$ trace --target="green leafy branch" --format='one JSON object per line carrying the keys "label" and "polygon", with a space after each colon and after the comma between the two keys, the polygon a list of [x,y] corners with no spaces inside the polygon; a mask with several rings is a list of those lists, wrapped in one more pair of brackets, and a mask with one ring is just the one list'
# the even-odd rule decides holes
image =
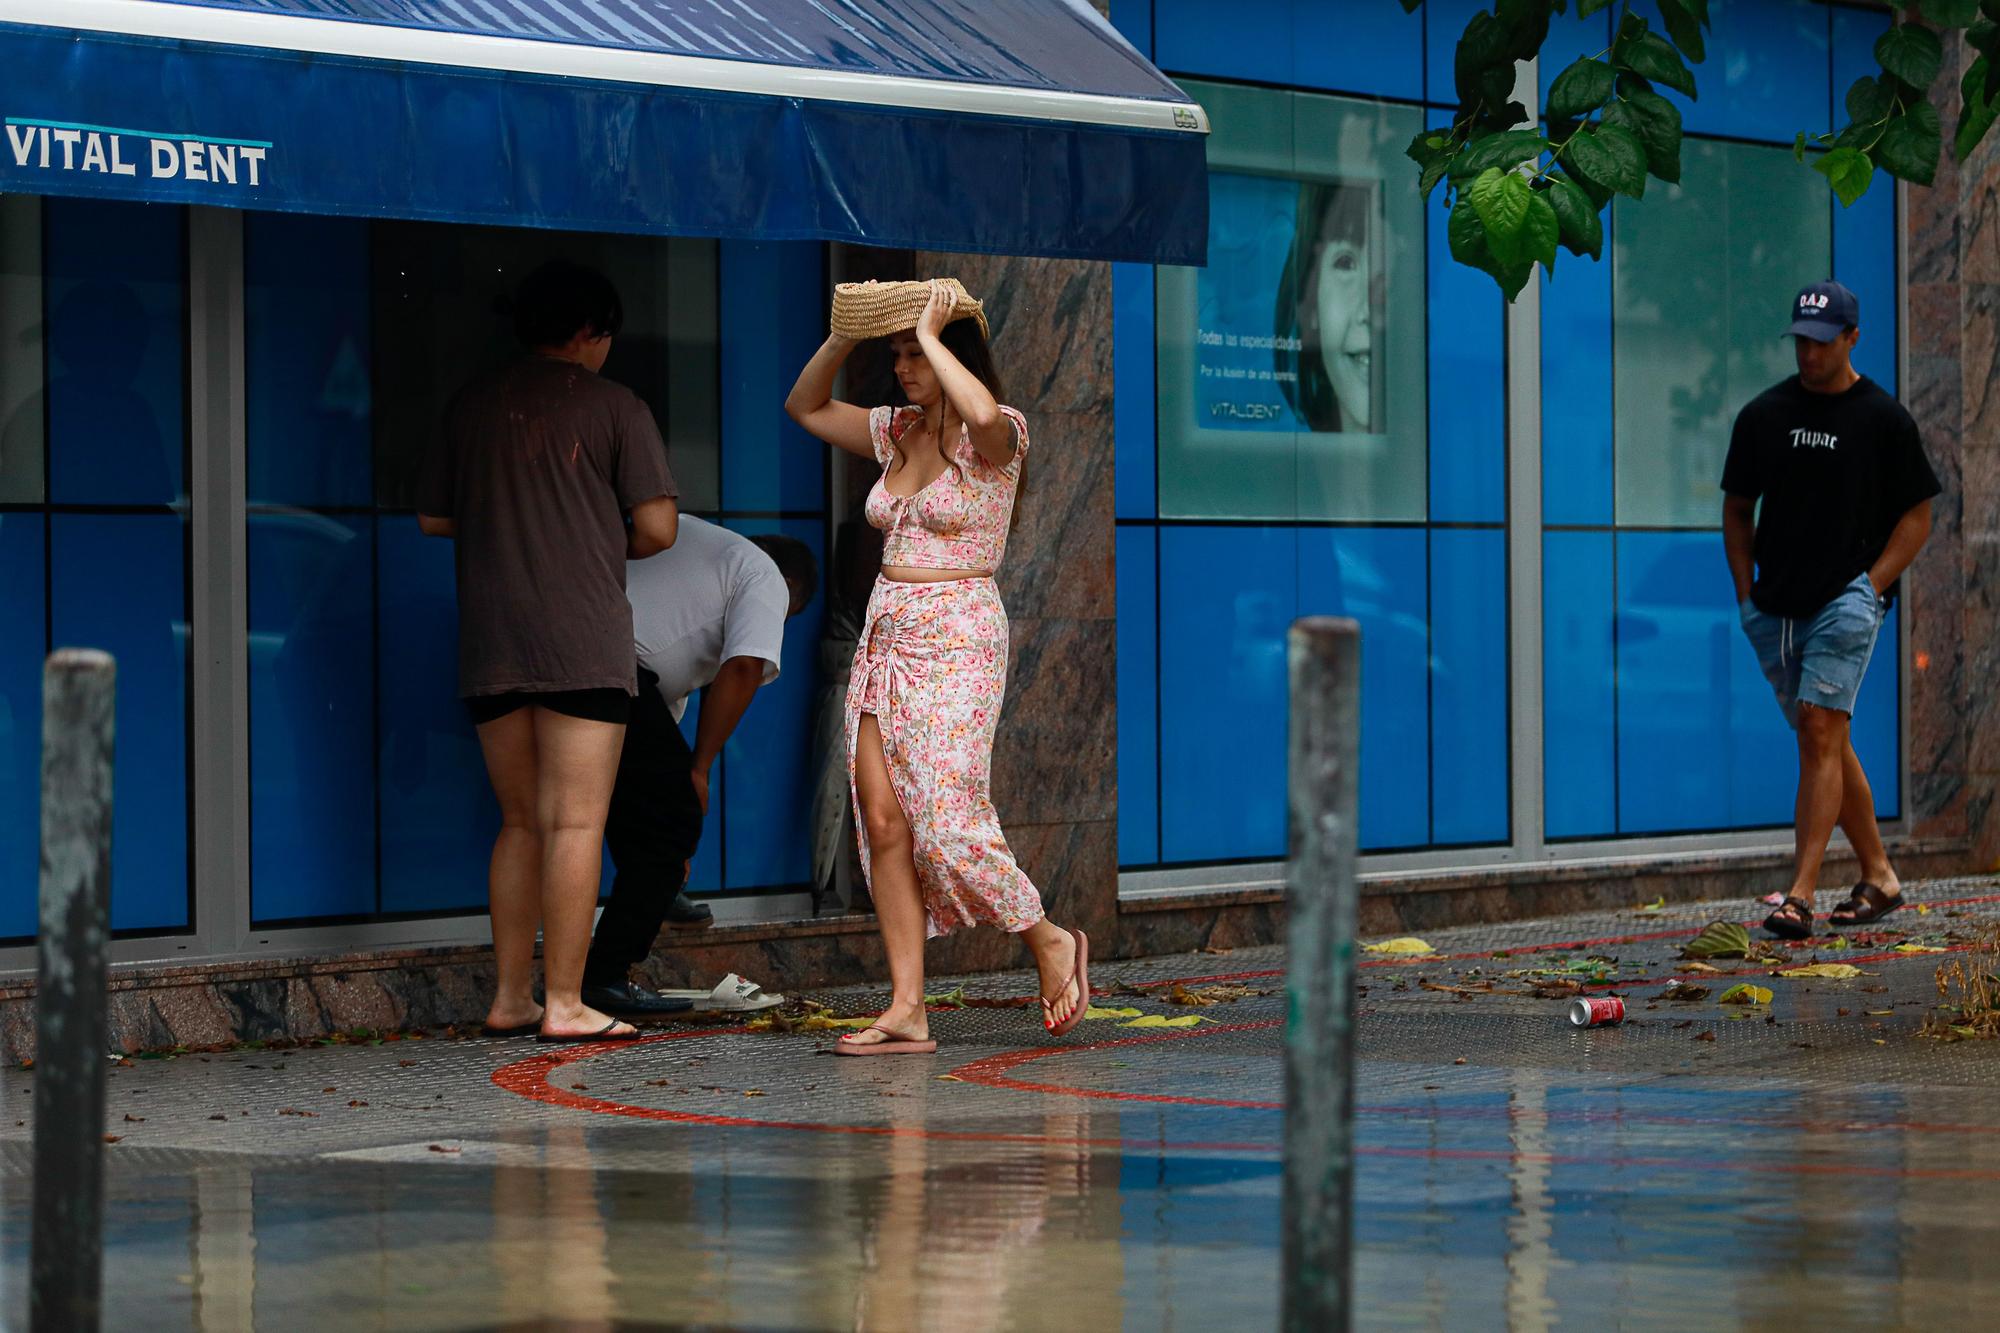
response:
{"label": "green leafy branch", "polygon": [[[1493,9],[1472,15],[1454,53],[1454,78],[1459,104],[1449,124],[1420,132],[1406,151],[1420,170],[1419,187],[1427,198],[1443,186],[1452,256],[1493,276],[1511,302],[1540,265],[1553,272],[1559,248],[1596,260],[1603,250],[1602,212],[1616,194],[1642,199],[1648,177],[1677,184],[1683,131],[1680,111],[1658,88],[1698,97],[1692,66],[1705,62],[1709,0],[1658,0],[1660,31],[1623,1],[1612,46],[1568,64],[1549,86],[1540,127],[1513,94],[1520,62],[1539,58],[1556,14],[1566,13],[1569,0],[1496,0]],[[1962,107],[1953,150],[1962,160],[2000,117],[2000,0],[1920,0],[1926,27],[1906,18],[1884,34],[1874,47],[1880,73],[1859,78],[1845,96],[1849,125],[1835,134],[1797,135],[1794,154],[1824,175],[1845,206],[1862,197],[1878,171],[1919,185],[1933,182],[1942,149],[1942,126],[1929,91],[1940,75],[1945,48],[1938,30],[1961,30],[1974,57],[1960,83]],[[1574,0],[1579,18],[1608,10],[1614,0]],[[1409,12],[1424,0],[1400,0]]]}

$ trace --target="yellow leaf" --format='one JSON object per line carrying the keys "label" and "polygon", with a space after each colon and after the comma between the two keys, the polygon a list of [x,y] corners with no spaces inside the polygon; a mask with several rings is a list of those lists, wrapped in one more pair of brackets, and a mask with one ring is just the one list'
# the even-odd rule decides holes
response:
{"label": "yellow leaf", "polygon": [[946,1075],[938,1076],[938,1081],[952,1081],[963,1082],[963,1080],[957,1076],[948,1074]]}
{"label": "yellow leaf", "polygon": [[1135,1018],[1141,1015],[1143,1011],[1136,1008],[1109,1008],[1090,1006],[1084,1016],[1086,1020],[1097,1020]]}
{"label": "yellow leaf", "polygon": [[1721,969],[1702,962],[1687,962],[1682,970],[1692,972],[1719,974]]}
{"label": "yellow leaf", "polygon": [[1867,1016],[1891,1016],[1895,1013],[1893,1009],[1883,1009],[1879,1010],[1870,1010],[1864,1011]]}
{"label": "yellow leaf", "polygon": [[1429,954],[1436,951],[1426,942],[1416,937],[1403,937],[1372,944],[1364,944],[1363,949],[1369,953],[1391,955],[1412,955]]}
{"label": "yellow leaf", "polygon": [[1131,1028],[1153,1028],[1164,1027],[1179,1028],[1190,1027],[1209,1020],[1200,1015],[1191,1014],[1170,1018],[1156,1014],[1150,1014],[1121,1023],[1120,1026]]}
{"label": "yellow leaf", "polygon": [[1877,1038],[1873,1040],[1873,1044],[1882,1045],[1886,1045],[1886,1039]]}
{"label": "yellow leaf", "polygon": [[1778,975],[1790,978],[1806,978],[1847,979],[1863,975],[1862,970],[1854,965],[1842,963],[1820,963],[1807,966],[1783,970]]}
{"label": "yellow leaf", "polygon": [[1929,915],[1931,911],[1930,907],[1926,904],[1918,904],[1916,908],[1919,915]]}
{"label": "yellow leaf", "polygon": [[1740,1005],[1769,1005],[1775,996],[1770,989],[1744,983],[1731,987],[1718,998],[1718,1003]]}
{"label": "yellow leaf", "polygon": [[1940,953],[1948,951],[1943,947],[1923,945],[1912,943],[1904,943],[1896,946],[1894,952],[1908,954]]}
{"label": "yellow leaf", "polygon": [[1664,897],[1660,896],[1651,902],[1636,906],[1634,910],[1641,913],[1658,913],[1664,909]]}

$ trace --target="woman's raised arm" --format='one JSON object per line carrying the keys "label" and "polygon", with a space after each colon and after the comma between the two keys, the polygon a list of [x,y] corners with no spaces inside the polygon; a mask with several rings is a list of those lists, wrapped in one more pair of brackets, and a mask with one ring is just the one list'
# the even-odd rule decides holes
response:
{"label": "woman's raised arm", "polygon": [[948,402],[966,426],[969,440],[980,455],[995,468],[1005,468],[1013,458],[1017,445],[1014,428],[986,387],[941,341],[941,335],[956,302],[955,294],[944,282],[933,280],[930,299],[916,327],[917,338]]}
{"label": "woman's raised arm", "polygon": [[871,460],[876,456],[870,436],[868,410],[831,399],[833,384],[838,371],[856,345],[854,340],[832,334],[804,367],[784,404],[789,417],[816,437],[843,450]]}

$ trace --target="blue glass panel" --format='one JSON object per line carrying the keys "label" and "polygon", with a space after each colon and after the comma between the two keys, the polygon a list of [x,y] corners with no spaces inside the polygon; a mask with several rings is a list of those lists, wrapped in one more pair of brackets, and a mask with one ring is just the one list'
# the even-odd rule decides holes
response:
{"label": "blue glass panel", "polygon": [[1796,782],[1795,746],[1739,626],[1718,533],[1624,532],[1617,537],[1618,766],[1620,831],[1627,833],[1687,831],[1789,823]]}
{"label": "blue glass panel", "polygon": [[[1843,207],[1828,193],[1832,211],[1834,276],[1858,295],[1862,317],[1861,336],[1853,355],[1854,366],[1893,394],[1897,392],[1898,303],[1896,294],[1895,193],[1884,178],[1852,207]],[[1847,89],[1858,77],[1880,74],[1872,46],[1890,24],[1889,14],[1840,7],[1833,10],[1833,97],[1835,125],[1845,125],[1844,101]]]}
{"label": "blue glass panel", "polygon": [[50,199],[46,201],[44,247],[51,500],[60,503],[168,503],[179,497],[183,487],[185,308],[184,212],[172,207]]}
{"label": "blue glass panel", "polygon": [[[812,878],[812,802],[819,776],[812,755],[821,705],[818,659],[825,598],[817,595],[798,616],[787,621],[779,679],[761,688],[724,749],[723,826],[705,829],[704,844],[720,834],[726,841],[724,861],[729,888],[808,884]],[[824,567],[824,525],[820,519],[782,521],[731,520],[726,526],[746,534],[777,533],[805,543]],[[844,767],[844,758],[838,749],[827,759]],[[841,699],[824,701],[837,711]],[[698,716],[692,703],[687,716]]]}
{"label": "blue glass panel", "polygon": [[1507,841],[1509,831],[1507,554],[1502,530],[1444,530],[1430,532],[1432,842],[1455,844]]}
{"label": "blue glass panel", "polygon": [[1871,784],[1878,816],[1885,819],[1898,817],[1902,807],[1900,736],[1900,613],[1903,605],[1899,600],[1885,619],[1857,701],[1851,731],[1851,741]]}
{"label": "blue glass panel", "polygon": [[[725,839],[716,835],[713,825],[706,827],[691,864],[688,890],[695,893],[715,891],[723,887],[723,869],[722,850]],[[691,749],[695,741],[699,715],[704,698],[702,690],[690,696],[680,727],[684,737]],[[718,768],[718,774],[726,791],[728,759],[726,752]],[[603,890],[608,893],[611,886],[608,868]],[[711,780],[711,803],[715,798],[715,781]]]}
{"label": "blue glass panel", "polygon": [[1117,518],[1153,518],[1157,512],[1156,460],[1157,456],[1156,420],[1154,272],[1150,265],[1113,264],[1114,355],[1115,513]]}
{"label": "blue glass panel", "polygon": [[1121,865],[1149,865],[1160,861],[1159,814],[1158,608],[1155,528],[1120,526],[1116,532],[1116,626],[1119,823],[1119,861]]}
{"label": "blue glass panel", "polygon": [[363,221],[270,213],[245,214],[245,400],[247,432],[246,484],[249,502],[331,506],[366,506],[373,502],[369,225]]}
{"label": "blue glass panel", "polygon": [[[1429,644],[1426,537],[1423,529],[1314,528],[1298,531],[1298,615],[1346,615],[1360,622],[1362,638],[1362,678],[1359,815],[1363,850],[1421,846],[1430,843]],[[1279,737],[1284,737],[1283,659],[1280,658]],[[1275,770],[1282,782],[1282,761]]]}
{"label": "blue glass panel", "polygon": [[457,624],[452,542],[422,536],[413,517],[384,515],[377,529],[379,800],[382,911],[392,913],[483,908],[487,900],[487,866],[500,821],[473,726],[456,692]]}
{"label": "blue glass panel", "polygon": [[1141,53],[1150,59],[1153,52],[1153,16],[1154,0],[1110,0],[1109,17],[1116,28]]}
{"label": "blue glass panel", "polygon": [[1505,518],[1506,422],[1504,299],[1491,277],[1451,260],[1444,209],[1425,209],[1429,270],[1429,514],[1436,522],[1500,522]]}
{"label": "blue glass panel", "polygon": [[724,509],[761,512],[823,509],[826,447],[790,421],[781,406],[800,368],[825,338],[824,318],[818,300],[797,298],[824,289],[823,247],[816,243],[721,242],[720,247],[720,353],[723,370],[721,404],[721,502]]}
{"label": "blue glass panel", "polygon": [[[1685,131],[1791,144],[1799,130],[1818,132],[1826,123],[1829,104],[1829,6],[1818,0],[1712,0],[1709,9],[1713,26],[1706,39],[1707,60],[1692,67],[1700,97],[1696,102],[1662,86],[1658,90],[1682,108]],[[1656,28],[1662,28],[1655,3],[1634,6]]]}
{"label": "blue glass panel", "polygon": [[1293,5],[1294,85],[1302,87],[1363,93],[1410,100],[1421,99],[1423,93],[1423,15],[1404,13],[1400,5],[1315,3],[1307,0]]}
{"label": "blue glass panel", "polygon": [[1596,262],[1565,255],[1555,280],[1544,278],[1542,316],[1542,416],[1544,521],[1549,524],[1610,525],[1614,510],[1614,439],[1613,424],[1611,210],[1606,210],[1605,260]]}
{"label": "blue glass panel", "polygon": [[[1599,56],[1609,45],[1616,11],[1615,5],[1586,18],[1578,17],[1578,5],[1571,4],[1566,13],[1554,16],[1538,69],[1540,104],[1545,103],[1548,90],[1554,79],[1580,56]],[[1445,68],[1444,96],[1440,98],[1434,88],[1431,100],[1455,105],[1456,99],[1449,77],[1451,71],[1448,63]],[[1464,31],[1462,22],[1457,32]]]}
{"label": "blue glass panel", "polygon": [[1609,532],[1549,532],[1544,535],[1544,695],[1545,837],[1552,838],[1610,836],[1617,832],[1616,786],[1615,669],[1613,634],[1613,539]]}
{"label": "blue glass panel", "polygon": [[187,795],[187,622],[185,605],[183,520],[173,515],[52,516],[51,594],[55,645],[102,648],[118,661],[111,913],[113,930],[177,928],[189,926]]}
{"label": "blue glass panel", "polygon": [[374,727],[373,518],[340,519],[299,511],[253,514],[248,521],[252,921],[259,922],[371,914],[376,908]]}
{"label": "blue glass panel", "polygon": [[1298,607],[1297,533],[1290,528],[1242,527],[1173,527],[1160,531],[1160,576],[1163,589],[1160,620],[1162,854],[1167,862],[1283,857],[1286,849],[1286,633]]}
{"label": "blue glass panel", "polygon": [[44,519],[37,514],[0,513],[0,938],[17,938],[36,934],[38,909],[40,725],[42,702],[42,663],[45,651],[45,600]]}
{"label": "blue glass panel", "polygon": [[1242,0],[1225,6],[1206,0],[1157,0],[1154,9],[1155,63],[1168,72],[1239,78],[1280,85],[1293,84],[1294,56],[1292,13],[1294,0]]}

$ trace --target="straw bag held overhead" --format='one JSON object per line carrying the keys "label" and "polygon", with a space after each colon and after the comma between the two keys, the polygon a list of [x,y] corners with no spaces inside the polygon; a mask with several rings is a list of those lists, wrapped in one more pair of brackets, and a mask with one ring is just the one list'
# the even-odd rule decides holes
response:
{"label": "straw bag held overhead", "polygon": [[[830,322],[832,333],[857,340],[885,336],[907,329],[914,329],[932,294],[930,281],[907,281],[847,283],[836,284]],[[972,296],[956,278],[941,279],[957,297],[950,319],[975,318],[983,335],[991,336],[981,302]]]}

